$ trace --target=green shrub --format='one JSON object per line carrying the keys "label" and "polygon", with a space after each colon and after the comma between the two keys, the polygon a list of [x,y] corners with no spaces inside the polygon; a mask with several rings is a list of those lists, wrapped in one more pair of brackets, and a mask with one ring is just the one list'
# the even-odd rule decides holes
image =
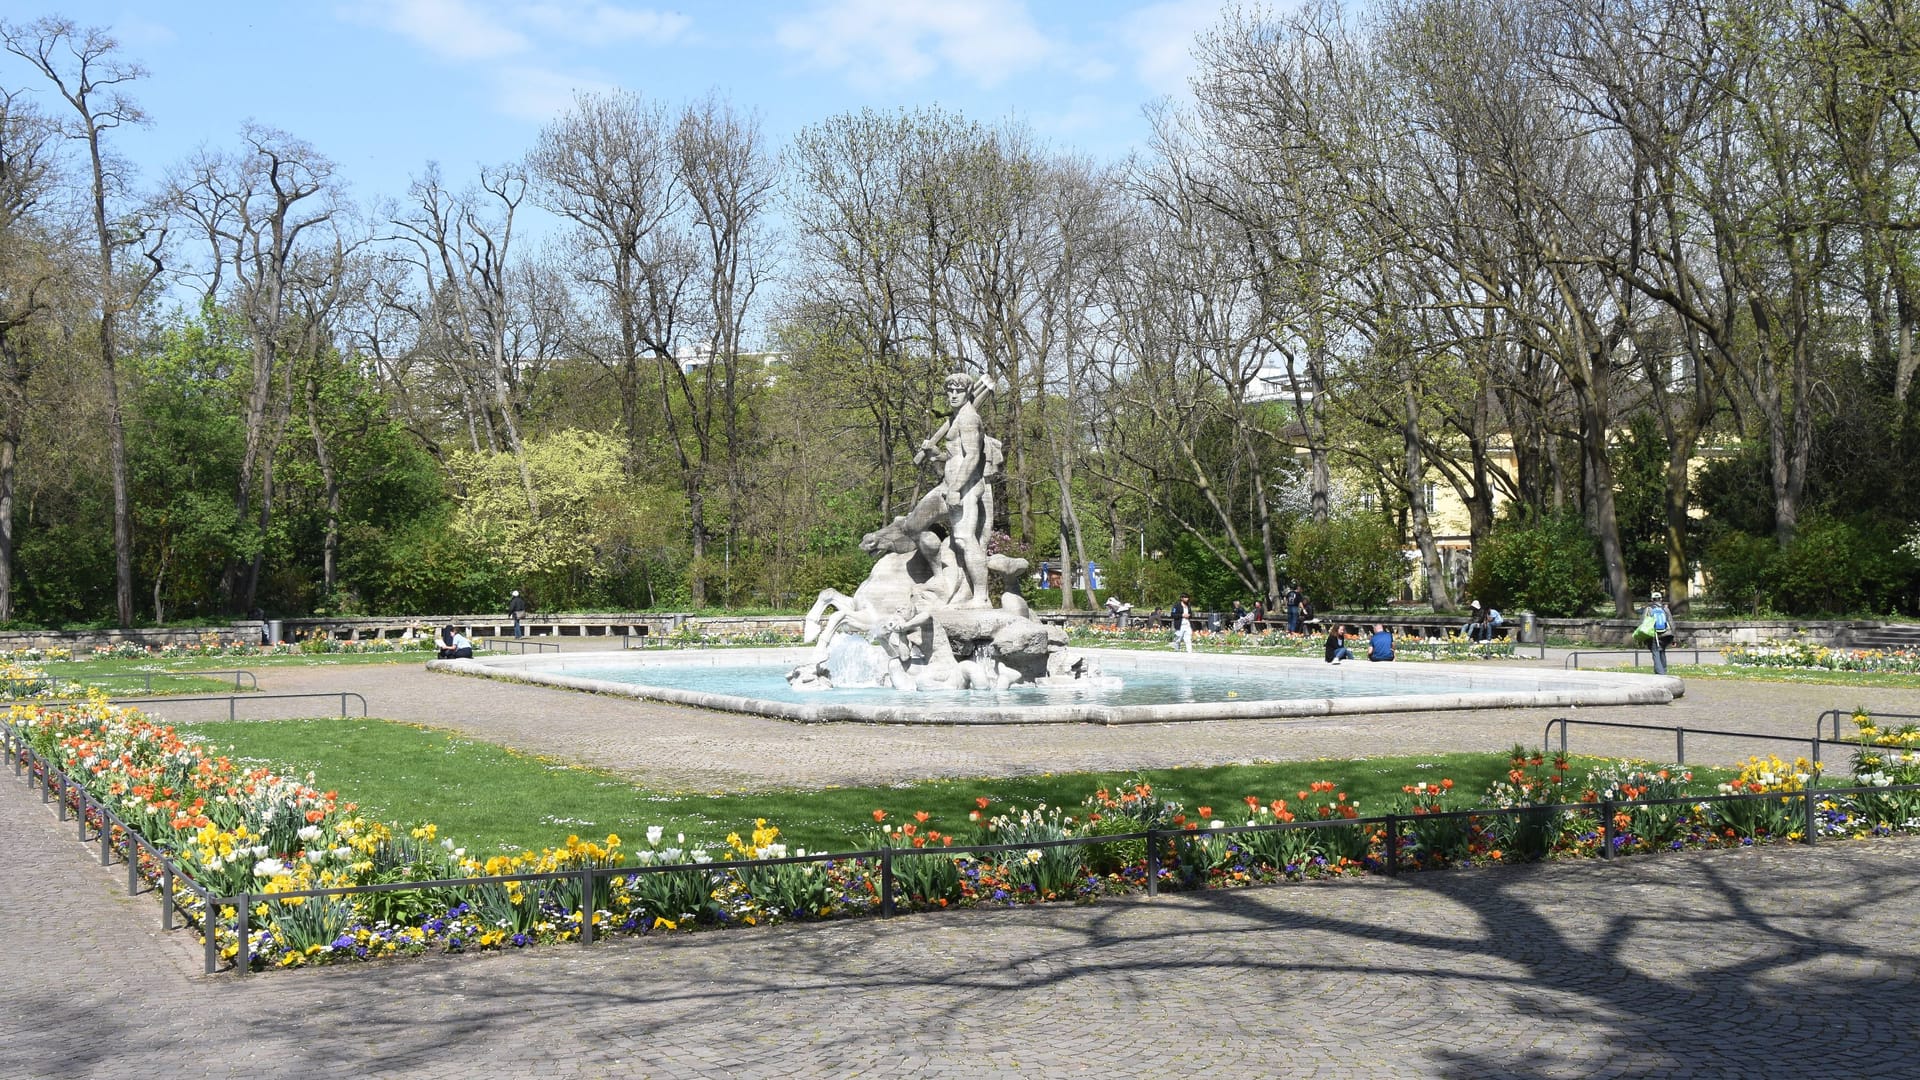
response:
{"label": "green shrub", "polygon": [[1734,611],[1758,614],[1769,605],[1769,581],[1773,563],[1780,551],[1772,539],[1741,532],[1730,532],[1715,540],[1703,554],[1703,563],[1708,579],[1708,591],[1714,601]]}
{"label": "green shrub", "polygon": [[1383,609],[1399,592],[1408,568],[1399,535],[1392,522],[1378,515],[1358,514],[1335,517],[1324,523],[1301,521],[1290,530],[1288,541],[1288,570],[1291,578],[1320,609]]}
{"label": "green shrub", "polygon": [[1898,540],[1875,526],[1815,515],[1801,521],[1794,540],[1769,565],[1768,583],[1773,605],[1794,614],[1833,614],[1878,613],[1890,611],[1920,569],[1915,560],[1897,548]]}
{"label": "green shrub", "polygon": [[1603,597],[1603,574],[1596,543],[1577,514],[1567,513],[1526,521],[1503,521],[1476,553],[1469,585],[1471,594],[1506,610],[1528,609],[1544,616],[1561,617],[1582,614]]}

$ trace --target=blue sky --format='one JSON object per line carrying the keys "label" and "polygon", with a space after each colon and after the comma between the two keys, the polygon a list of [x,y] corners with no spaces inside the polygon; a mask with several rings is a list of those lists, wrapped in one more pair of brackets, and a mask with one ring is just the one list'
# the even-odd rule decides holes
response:
{"label": "blue sky", "polygon": [[[10,4],[16,22],[56,11],[82,25],[106,26],[151,75],[132,88],[154,124],[116,136],[117,150],[138,165],[147,184],[200,146],[227,150],[247,118],[306,139],[336,162],[356,197],[403,196],[409,179],[433,159],[456,183],[472,176],[477,165],[515,159],[531,147],[542,123],[565,109],[575,91],[623,87],[674,105],[714,90],[758,115],[775,146],[806,125],[846,110],[937,104],[986,122],[1016,116],[1050,144],[1111,160],[1139,144],[1146,134],[1141,105],[1164,94],[1183,95],[1194,34],[1218,20],[1223,0],[814,0],[701,4],[678,8],[608,0],[327,0],[300,4],[52,0],[42,9]],[[38,85],[14,62],[0,66],[0,86]]]}

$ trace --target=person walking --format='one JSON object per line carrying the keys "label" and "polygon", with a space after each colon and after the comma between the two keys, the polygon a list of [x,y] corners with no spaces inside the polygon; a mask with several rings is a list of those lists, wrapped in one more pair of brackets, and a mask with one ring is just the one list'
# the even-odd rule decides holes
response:
{"label": "person walking", "polygon": [[529,606],[518,590],[512,590],[507,610],[513,621],[513,629],[514,637],[519,638],[523,636],[523,620]]}
{"label": "person walking", "polygon": [[1649,604],[1644,611],[1642,620],[1633,635],[1636,644],[1643,643],[1649,649],[1655,674],[1664,676],[1667,672],[1666,650],[1673,639],[1671,617],[1664,603],[1663,593],[1657,590],[1651,593]]}
{"label": "person walking", "polygon": [[1184,648],[1185,652],[1192,653],[1192,621],[1194,613],[1189,596],[1183,593],[1170,612],[1174,630],[1174,638],[1168,647],[1176,649]]}

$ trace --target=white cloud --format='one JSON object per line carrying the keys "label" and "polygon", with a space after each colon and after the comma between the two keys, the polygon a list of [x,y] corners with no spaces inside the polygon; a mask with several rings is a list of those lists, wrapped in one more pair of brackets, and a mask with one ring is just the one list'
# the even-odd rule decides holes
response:
{"label": "white cloud", "polygon": [[496,73],[495,99],[498,110],[503,114],[542,123],[562,114],[572,107],[578,93],[604,93],[616,88],[615,82],[575,72],[562,72],[530,66],[510,66]]}
{"label": "white cloud", "polygon": [[178,36],[170,26],[135,15],[129,14],[114,19],[111,24],[114,36],[122,45],[136,51],[160,48],[171,45],[177,40]]}
{"label": "white cloud", "polygon": [[680,13],[626,8],[616,4],[574,0],[547,0],[519,7],[518,15],[531,27],[579,42],[591,44],[610,44],[636,41],[667,44],[683,35],[691,27],[692,18]]}
{"label": "white cloud", "polygon": [[1184,95],[1195,69],[1192,52],[1196,36],[1217,23],[1224,8],[1220,0],[1166,0],[1131,11],[1119,21],[1117,35],[1121,46],[1133,53],[1135,75],[1139,82],[1157,94]]}
{"label": "white cloud", "polygon": [[376,0],[343,9],[342,15],[352,21],[379,27],[398,33],[442,57],[459,60],[492,59],[525,51],[530,44],[527,38],[481,6],[464,0]]}
{"label": "white cloud", "polygon": [[534,3],[517,3],[512,0],[366,0],[340,10],[346,19],[396,32],[444,58],[467,61],[496,59],[528,54],[556,42],[602,46],[638,41],[668,42],[683,34],[692,22],[688,16],[594,0],[540,0]]}
{"label": "white cloud", "polygon": [[911,4],[892,0],[823,0],[803,15],[783,19],[776,31],[776,40],[815,67],[842,71],[855,83],[873,86],[924,79],[943,65],[983,86],[991,86],[1048,60],[1057,49],[1037,27],[1022,0],[922,0]]}

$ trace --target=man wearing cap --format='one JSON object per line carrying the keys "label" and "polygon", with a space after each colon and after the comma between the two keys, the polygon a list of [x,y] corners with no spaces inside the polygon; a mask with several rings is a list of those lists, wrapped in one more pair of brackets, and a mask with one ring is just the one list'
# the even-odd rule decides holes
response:
{"label": "man wearing cap", "polygon": [[[1671,619],[1661,591],[1655,590],[1651,594],[1649,603],[1644,613],[1641,628],[1652,632],[1645,635],[1650,653],[1655,674],[1663,675],[1667,673],[1666,647],[1674,639],[1671,630]],[[1637,631],[1635,637],[1641,637],[1641,633]]]}
{"label": "man wearing cap", "polygon": [[523,618],[528,608],[527,603],[518,590],[513,589],[507,609],[513,621],[514,636],[518,638],[523,636]]}

